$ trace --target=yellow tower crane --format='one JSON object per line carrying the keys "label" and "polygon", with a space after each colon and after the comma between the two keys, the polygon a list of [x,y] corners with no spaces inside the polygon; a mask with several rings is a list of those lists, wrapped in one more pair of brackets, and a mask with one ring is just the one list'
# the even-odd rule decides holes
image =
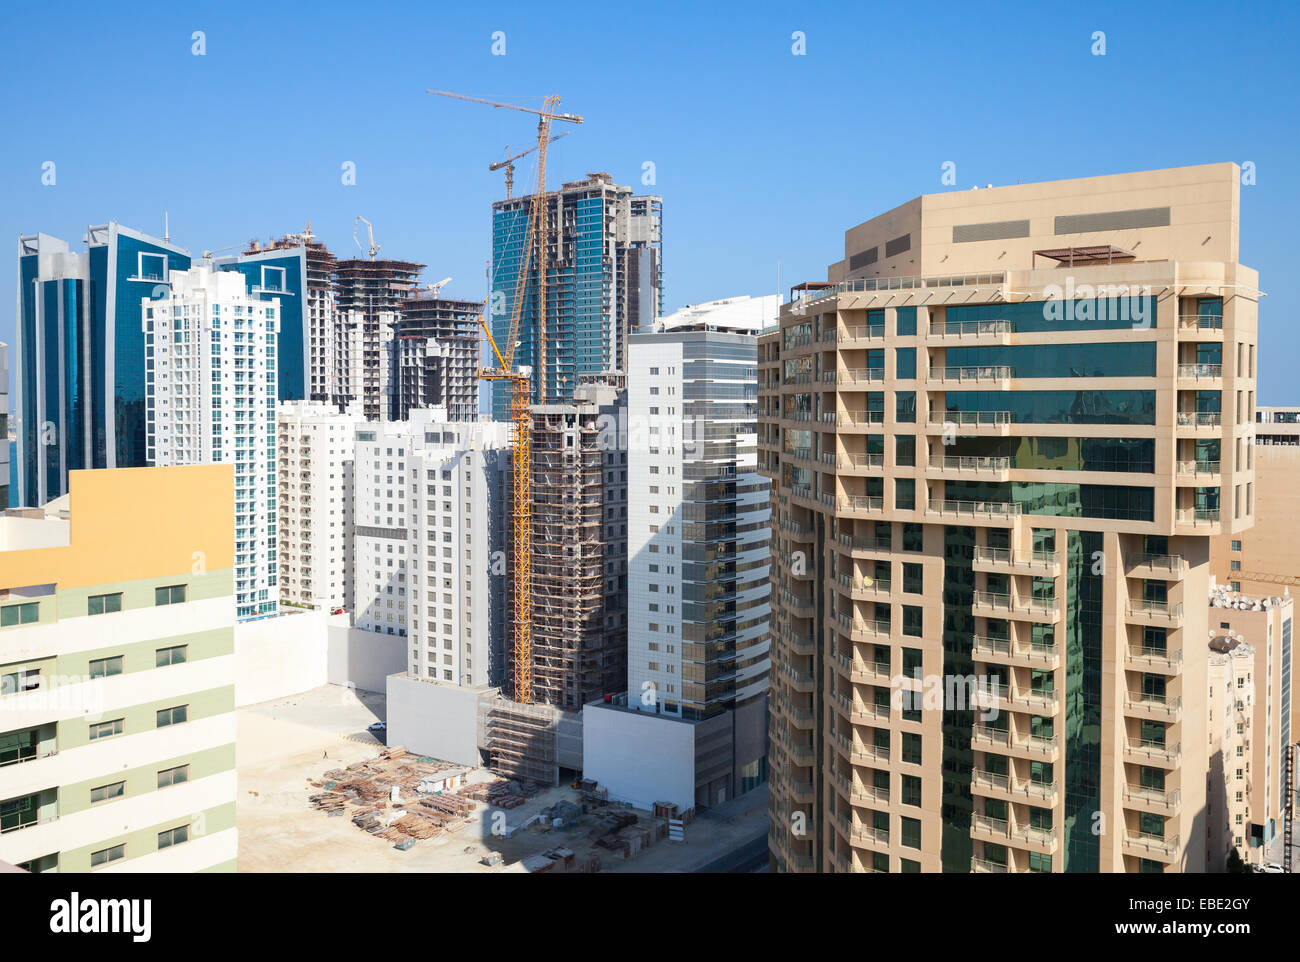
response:
{"label": "yellow tower crane", "polygon": [[514,518],[513,541],[514,676],[513,695],[515,702],[532,704],[532,569],[531,548],[532,470],[531,447],[531,367],[515,365],[515,353],[528,273],[535,251],[537,256],[535,294],[538,328],[544,338],[547,305],[545,252],[547,236],[545,190],[546,158],[552,120],[581,124],[582,116],[556,112],[560,95],[547,96],[540,110],[443,91],[427,90],[428,93],[537,115],[537,181],[531,200],[524,254],[516,277],[505,354],[500,349],[482,315],[477,318],[499,367],[479,369],[480,379],[508,382],[511,400],[511,416],[514,426],[513,502]]}

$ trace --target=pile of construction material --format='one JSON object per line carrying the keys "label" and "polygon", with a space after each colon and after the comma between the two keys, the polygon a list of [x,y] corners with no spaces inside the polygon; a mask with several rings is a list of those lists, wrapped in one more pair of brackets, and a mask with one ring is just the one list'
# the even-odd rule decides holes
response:
{"label": "pile of construction material", "polygon": [[511,809],[520,806],[529,798],[537,794],[540,787],[534,782],[527,780],[518,781],[514,780],[507,781],[503,780],[492,784],[488,788],[485,799],[490,805],[505,809]]}
{"label": "pile of construction material", "polygon": [[465,770],[422,756],[413,756],[400,746],[386,749],[375,759],[328,772],[322,779],[310,783],[323,791],[309,797],[309,804],[330,816],[350,814],[353,824],[370,834],[390,841],[403,850],[409,849],[417,840],[432,839],[461,830],[477,808],[477,795],[492,791],[490,786],[464,786]]}

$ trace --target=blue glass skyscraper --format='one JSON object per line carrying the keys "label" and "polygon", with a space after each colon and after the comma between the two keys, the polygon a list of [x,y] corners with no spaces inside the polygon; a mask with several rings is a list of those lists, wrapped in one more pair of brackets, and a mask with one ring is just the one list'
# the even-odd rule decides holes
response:
{"label": "blue glass skyscraper", "polygon": [[[607,173],[594,173],[545,196],[543,257],[537,249],[527,254],[533,199],[527,196],[498,201],[493,206],[492,318],[493,336],[506,353],[517,279],[525,256],[528,261],[515,354],[516,364],[533,368],[533,401],[568,401],[582,378],[625,369],[627,335],[651,327],[662,305],[661,199],[655,196],[633,196],[630,187],[615,185]],[[498,420],[509,415],[502,382],[493,383],[493,413]],[[538,302],[538,269],[546,271],[545,323]]]}
{"label": "blue glass skyscraper", "polygon": [[146,465],[145,436],[144,352],[140,319],[142,301],[166,294],[168,271],[189,269],[190,253],[171,243],[113,223],[87,229],[85,253],[73,253],[64,240],[41,234],[18,239],[18,318],[14,356],[18,505],[38,506],[67,492],[67,471],[81,468],[136,467]]}

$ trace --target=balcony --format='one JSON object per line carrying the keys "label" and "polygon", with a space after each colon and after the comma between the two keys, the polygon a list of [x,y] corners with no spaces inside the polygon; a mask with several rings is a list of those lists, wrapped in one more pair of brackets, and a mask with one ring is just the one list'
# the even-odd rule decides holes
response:
{"label": "balcony", "polygon": [[1171,816],[1177,813],[1181,807],[1181,794],[1178,789],[1168,790],[1131,786],[1125,788],[1124,795],[1126,806],[1140,810]]}
{"label": "balcony", "polygon": [[1043,669],[1056,669],[1060,663],[1059,650],[1054,643],[1031,643],[1027,646],[1017,646],[1008,639],[984,637],[976,635],[971,653],[975,658],[986,662],[1001,663]]}
{"label": "balcony", "polygon": [[1183,655],[1181,647],[1173,651],[1143,646],[1130,646],[1127,650],[1128,667],[1139,670],[1157,672],[1170,676],[1180,674],[1182,669]]}
{"label": "balcony", "polygon": [[1223,331],[1223,314],[1186,314],[1178,316],[1178,327],[1180,331],[1186,330],[1207,331]]}
{"label": "balcony", "polygon": [[876,620],[870,621],[854,618],[846,614],[836,614],[836,623],[843,632],[849,634],[850,638],[856,641],[861,640],[875,642],[883,642],[888,640],[890,631],[890,622],[885,620]]}
{"label": "balcony", "polygon": [[884,340],[885,334],[883,324],[865,327],[841,327],[838,331],[838,341],[842,343],[867,340]]}
{"label": "balcony", "polygon": [[998,695],[999,707],[1004,710],[1021,712],[1050,717],[1058,713],[1059,705],[1055,691],[1041,690],[1012,691],[999,688]]}
{"label": "balcony", "polygon": [[929,336],[934,339],[967,341],[974,343],[985,343],[1008,344],[1013,331],[1011,321],[1002,319],[993,319],[962,322],[937,323],[930,326]]}
{"label": "balcony", "polygon": [[1020,516],[1022,512],[1022,504],[1013,502],[971,501],[936,498],[928,501],[928,509],[930,513],[946,517],[968,517],[974,519],[1010,519]]}
{"label": "balcony", "polygon": [[1041,761],[1055,761],[1059,753],[1059,736],[1055,734],[1048,736],[1037,734],[1017,736],[1009,729],[994,728],[977,723],[972,730],[972,745],[981,750],[994,750],[1001,754]]}
{"label": "balcony", "polygon": [[986,435],[1008,436],[1012,417],[1009,411],[953,411],[932,409],[929,413],[927,429],[930,433],[956,431],[969,435],[980,436]]}
{"label": "balcony", "polygon": [[1181,696],[1176,696],[1129,690],[1126,697],[1126,709],[1129,714],[1140,717],[1171,721],[1177,720],[1181,712]]}
{"label": "balcony", "polygon": [[1180,524],[1189,524],[1195,526],[1206,526],[1217,525],[1221,519],[1220,508],[1185,508],[1176,510],[1176,521]]}
{"label": "balcony", "polygon": [[864,411],[852,411],[838,412],[835,417],[835,423],[842,428],[851,428],[855,429],[879,427],[884,421],[884,411]]}
{"label": "balcony", "polygon": [[1221,474],[1221,461],[1179,460],[1177,464],[1177,473],[1178,477],[1200,478]]}
{"label": "balcony", "polygon": [[884,368],[846,369],[841,368],[833,372],[825,372],[822,376],[823,382],[849,386],[856,385],[866,386],[878,382],[883,382],[885,373]]}
{"label": "balcony", "polygon": [[1010,457],[977,457],[933,456],[928,463],[931,471],[954,474],[975,479],[996,480],[1006,480],[1011,466]]}
{"label": "balcony", "polygon": [[978,874],[1005,874],[1009,872],[1008,867],[1005,862],[996,862],[983,858],[973,856],[971,872]]}
{"label": "balcony", "polygon": [[1126,572],[1128,576],[1169,580],[1181,580],[1187,569],[1187,563],[1181,555],[1174,555],[1143,553],[1134,556],[1127,560]]}
{"label": "balcony", "polygon": [[863,513],[876,513],[883,512],[884,506],[883,496],[856,495],[841,495],[836,500],[835,505],[837,512],[844,513],[854,512]]}
{"label": "balcony", "polygon": [[940,386],[931,389],[944,390],[946,386],[955,382],[962,385],[968,384],[1007,388],[1013,375],[1010,367],[1002,365],[978,366],[938,367],[930,369],[928,380]]}
{"label": "balcony", "polygon": [[1128,616],[1130,620],[1173,628],[1181,627],[1183,623],[1184,611],[1182,603],[1171,604],[1167,601],[1140,599],[1130,599],[1127,608]]}
{"label": "balcony", "polygon": [[1010,838],[1010,826],[1007,820],[988,816],[978,813],[973,813],[971,820],[971,835],[978,839],[989,839],[1000,842],[1004,842]]}
{"label": "balcony", "polygon": [[[1046,599],[1030,598],[1013,603],[1011,596],[1005,593],[976,590],[973,594],[973,608],[993,611],[992,615],[984,614],[985,617],[1009,618],[1047,623],[1055,623],[1059,617],[1059,611],[1056,599]],[[982,612],[974,611],[978,616]]]}
{"label": "balcony", "polygon": [[814,532],[810,525],[804,524],[787,519],[782,519],[779,525],[780,529],[795,538],[802,541],[812,541],[814,538]]}
{"label": "balcony", "polygon": [[889,540],[881,540],[873,538],[861,538],[841,533],[837,538],[837,542],[842,548],[851,552],[865,552],[888,555],[892,553],[892,548]]}
{"label": "balcony", "polygon": [[888,684],[890,677],[890,667],[888,662],[867,662],[861,659],[843,655],[835,655],[833,659],[842,676],[855,684]]}
{"label": "balcony", "polygon": [[1171,838],[1165,838],[1137,833],[1126,833],[1124,837],[1124,853],[1143,858],[1153,858],[1163,861],[1171,861],[1177,857],[1180,851],[1178,835]]}
{"label": "balcony", "polygon": [[1017,802],[1026,801],[1046,807],[1053,807],[1056,803],[1059,792],[1054,782],[1019,781],[1007,775],[981,770],[973,770],[972,775],[972,790]]}
{"label": "balcony", "polygon": [[1178,428],[1202,429],[1215,429],[1221,427],[1222,421],[1222,412],[1179,411],[1177,415],[1177,424]]}
{"label": "balcony", "polygon": [[889,579],[871,579],[860,577],[854,577],[847,574],[842,574],[837,577],[837,583],[843,591],[848,592],[852,597],[866,600],[889,595],[892,583]]}
{"label": "balcony", "polygon": [[974,551],[973,566],[975,571],[1031,575],[1054,575],[1059,573],[1060,564],[1058,552],[1048,549],[1035,549],[1029,553],[1018,553],[1006,548],[976,547]]}
{"label": "balcony", "polygon": [[1210,380],[1222,378],[1222,365],[1205,363],[1179,363],[1178,368],[1178,375],[1179,379]]}
{"label": "balcony", "polygon": [[853,454],[844,453],[837,456],[835,460],[836,467],[844,471],[857,471],[883,468],[884,462],[884,453],[875,453]]}
{"label": "balcony", "polygon": [[1141,764],[1156,764],[1166,768],[1173,768],[1179,766],[1181,759],[1180,743],[1170,746],[1165,743],[1141,740],[1127,740],[1124,748],[1125,760]]}

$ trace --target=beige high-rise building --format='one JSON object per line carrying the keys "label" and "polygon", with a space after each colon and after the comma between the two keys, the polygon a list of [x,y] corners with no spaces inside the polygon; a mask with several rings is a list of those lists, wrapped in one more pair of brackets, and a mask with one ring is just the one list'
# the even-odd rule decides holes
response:
{"label": "beige high-rise building", "polygon": [[1256,272],[1237,263],[1240,172],[1234,164],[1216,165],[927,195],[852,228],[826,282],[801,284],[759,346],[759,465],[773,480],[772,859],[784,871],[995,871],[1173,872],[1205,870],[1208,539],[1250,527],[1254,511],[1252,470],[1235,452],[1253,423],[1258,285]]}

